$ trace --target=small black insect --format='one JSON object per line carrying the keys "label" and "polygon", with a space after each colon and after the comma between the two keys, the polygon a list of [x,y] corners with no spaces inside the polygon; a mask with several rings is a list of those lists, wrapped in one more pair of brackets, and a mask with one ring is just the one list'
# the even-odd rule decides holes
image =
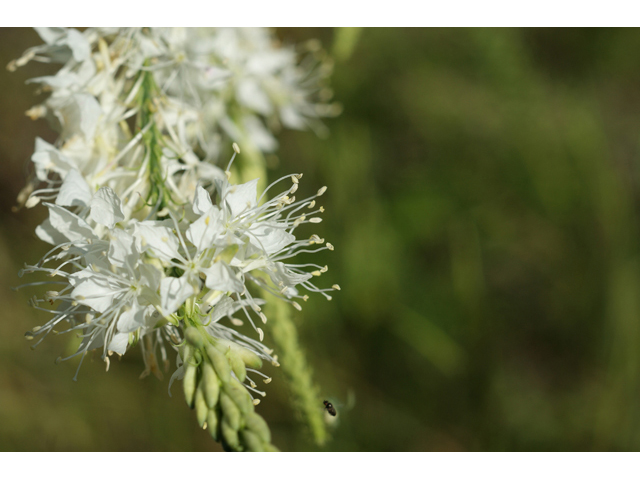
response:
{"label": "small black insect", "polygon": [[337,413],[333,405],[329,402],[325,400],[323,402],[328,413],[333,416],[336,416]]}

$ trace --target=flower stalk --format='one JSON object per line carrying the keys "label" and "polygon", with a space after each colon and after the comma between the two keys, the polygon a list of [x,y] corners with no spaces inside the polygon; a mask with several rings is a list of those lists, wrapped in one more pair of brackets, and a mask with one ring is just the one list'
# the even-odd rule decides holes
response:
{"label": "flower stalk", "polygon": [[[32,48],[10,66],[11,70],[32,61],[58,62],[63,65],[56,75],[33,79],[52,93],[42,104],[29,110],[34,118],[47,117],[61,133],[54,145],[37,138],[33,158],[34,178],[18,198],[28,209],[42,203],[49,211],[49,218],[35,229],[38,237],[53,247],[37,264],[27,266],[19,273],[40,275],[43,279],[19,287],[47,284],[50,288],[42,298],[34,297],[30,303],[48,316],[48,320],[25,335],[37,345],[52,332],[76,334],[81,340],[77,351],[59,361],[80,357],[76,380],[85,355],[96,350],[109,370],[110,359],[140,345],[145,365],[141,378],[152,373],[160,379],[170,366],[170,352],[176,353],[176,367],[168,386],[180,379],[187,405],[195,411],[197,422],[229,451],[275,451],[266,421],[254,411],[264,394],[255,379],[267,384],[272,380],[260,371],[265,361],[279,367],[278,356],[264,343],[269,301],[299,310],[308,297],[304,290],[331,298],[329,292],[338,287],[318,288],[313,282],[326,267],[296,261],[297,255],[334,248],[316,234],[299,236],[300,228],[320,222],[323,208],[315,206],[325,187],[307,198],[295,199],[302,174],[286,175],[262,189],[257,178],[244,178],[241,184],[230,183],[232,163],[241,149],[233,142],[234,154],[224,171],[213,162],[221,157],[225,141],[242,139],[251,153],[251,173],[266,179],[263,152],[274,150],[276,141],[266,125],[277,121],[298,129],[322,115],[321,105],[313,103],[310,88],[292,65],[291,51],[266,48],[264,30],[90,29],[80,32],[72,28],[37,29],[46,44]],[[309,390],[303,408],[309,408],[313,388],[290,325],[282,341],[283,357],[299,363],[288,378]],[[255,334],[246,336],[237,330],[246,321]],[[274,315],[286,320],[286,315],[279,310]]]}

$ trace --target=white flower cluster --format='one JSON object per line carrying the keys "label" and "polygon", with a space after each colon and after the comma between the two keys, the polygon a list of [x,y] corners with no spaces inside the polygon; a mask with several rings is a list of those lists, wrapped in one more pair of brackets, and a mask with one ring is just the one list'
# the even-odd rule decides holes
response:
{"label": "white flower cluster", "polygon": [[[217,345],[231,345],[277,365],[277,356],[262,344],[264,333],[257,324],[268,321],[261,308],[266,301],[253,295],[266,290],[300,308],[299,300],[307,301],[305,291],[318,292],[330,299],[328,292],[340,288],[319,289],[310,282],[327,267],[291,263],[296,254],[334,248],[317,235],[297,240],[295,233],[300,224],[321,222],[316,199],[326,190],[298,201],[295,196],[301,174],[283,176],[258,196],[257,179],[237,186],[229,182],[234,155],[224,171],[205,160],[218,157],[221,143],[227,138],[243,140],[265,150],[275,147],[263,121],[274,114],[287,126],[299,128],[322,113],[322,104],[313,104],[292,50],[275,48],[267,31],[248,29],[89,29],[82,32],[68,28],[37,29],[46,44],[28,50],[10,69],[32,60],[64,63],[56,75],[31,79],[51,93],[44,103],[28,111],[32,117],[48,117],[61,131],[55,146],[38,138],[32,159],[36,177],[21,195],[27,207],[42,203],[49,209],[49,218],[36,229],[37,236],[54,247],[35,265],[25,267],[21,273],[42,272],[53,279],[29,284],[54,286],[41,298],[33,297],[33,306],[52,315],[50,321],[26,334],[41,341],[50,333],[76,332],[82,339],[74,358],[97,348],[108,367],[111,354],[124,354],[132,345],[142,345],[147,373],[161,374],[160,363],[168,364],[167,345],[178,351],[190,327]],[[251,391],[262,394],[250,377],[234,369],[235,377]],[[235,329],[247,320],[257,332],[259,341],[241,334]],[[177,378],[184,376],[186,359],[178,357]],[[266,192],[285,182],[284,190],[269,199]],[[195,353],[192,358],[209,361],[217,354]]]}

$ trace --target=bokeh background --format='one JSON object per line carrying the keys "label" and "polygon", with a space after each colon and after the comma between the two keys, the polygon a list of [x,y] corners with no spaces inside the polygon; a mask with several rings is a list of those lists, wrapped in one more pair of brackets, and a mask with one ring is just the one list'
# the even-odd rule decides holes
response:
{"label": "bokeh background", "polygon": [[[327,29],[279,29],[278,36],[289,42],[318,38],[336,58],[332,85],[344,114],[326,122],[332,134],[323,140],[308,132],[283,132],[273,177],[293,171],[304,172],[303,192],[327,185],[325,221],[314,230],[334,244],[337,250],[316,260],[331,267],[321,281],[342,285],[331,303],[315,296],[295,318],[321,393],[338,407],[339,416],[325,450],[354,451],[506,450],[640,450],[640,58],[640,30],[619,29],[365,29],[359,32]],[[43,65],[30,65],[13,73],[0,70],[0,450],[216,450],[220,448],[197,425],[176,384],[173,397],[167,395],[168,379],[137,379],[144,366],[137,352],[112,365],[107,374],[101,361],[85,361],[78,382],[72,381],[76,366],[72,361],[55,366],[53,360],[68,347],[66,337],[51,337],[32,352],[23,333],[44,319],[27,305],[29,291],[12,292],[21,264],[36,262],[47,249],[32,232],[46,214],[43,208],[12,212],[37,135],[52,142],[55,136],[44,121],[31,122],[23,113],[38,100],[26,79],[52,70]],[[274,380],[258,410],[271,424],[275,444],[284,450],[316,450],[291,407],[277,370],[273,369]],[[31,29],[0,29],[0,66],[40,41]]]}

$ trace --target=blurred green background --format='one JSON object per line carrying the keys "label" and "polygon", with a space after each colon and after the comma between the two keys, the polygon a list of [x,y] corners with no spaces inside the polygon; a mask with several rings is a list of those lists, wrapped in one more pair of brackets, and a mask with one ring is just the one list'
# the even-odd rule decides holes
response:
{"label": "blurred green background", "polygon": [[[331,268],[319,283],[342,285],[331,303],[313,296],[295,319],[323,396],[334,401],[340,413],[326,450],[408,451],[443,450],[640,450],[640,90],[640,30],[615,29],[364,29],[350,51],[350,32],[327,29],[279,29],[278,36],[289,42],[318,38],[336,59],[332,85],[345,113],[326,122],[332,134],[323,140],[308,132],[282,132],[278,166],[271,174],[303,172],[302,193],[327,185],[325,221],[313,230],[334,244],[337,250],[314,260]],[[2,319],[0,323],[0,450],[216,450],[220,448],[197,425],[176,384],[173,399],[167,395],[168,380],[137,379],[144,366],[138,352],[112,364],[109,374],[101,361],[84,362],[78,382],[74,382],[75,363],[53,364],[67,345],[66,337],[51,337],[32,353],[23,332],[44,322],[41,315],[27,307],[28,291],[11,292],[23,262],[36,262],[47,249],[32,232],[46,214],[43,208],[14,213],[11,209],[23,181],[36,134],[50,141],[56,138],[44,121],[32,122],[23,113],[38,100],[26,79],[52,70],[32,64],[15,73],[0,72],[0,147],[1,173],[0,252]],[[271,425],[275,444],[285,451],[316,449],[290,407],[277,369],[272,369],[273,380],[258,410]],[[32,30],[0,29],[0,66],[40,41]]]}

